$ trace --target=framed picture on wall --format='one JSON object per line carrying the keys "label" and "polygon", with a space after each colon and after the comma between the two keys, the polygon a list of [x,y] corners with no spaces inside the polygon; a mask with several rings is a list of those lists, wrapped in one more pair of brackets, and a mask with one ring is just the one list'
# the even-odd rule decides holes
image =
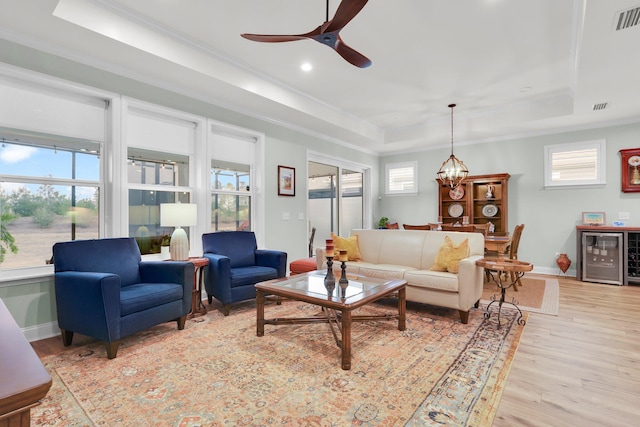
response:
{"label": "framed picture on wall", "polygon": [[621,158],[621,192],[640,192],[640,148],[634,149],[624,149],[619,151]]}
{"label": "framed picture on wall", "polygon": [[582,219],[583,225],[605,225],[605,212],[582,212]]}
{"label": "framed picture on wall", "polygon": [[278,196],[295,196],[295,168],[283,166],[278,165]]}

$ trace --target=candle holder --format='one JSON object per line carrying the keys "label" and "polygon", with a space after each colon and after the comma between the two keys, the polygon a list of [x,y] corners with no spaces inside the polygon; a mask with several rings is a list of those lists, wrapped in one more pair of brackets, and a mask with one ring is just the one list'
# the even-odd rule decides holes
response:
{"label": "candle holder", "polygon": [[332,296],[335,288],[335,278],[333,274],[333,256],[326,256],[327,262],[327,273],[324,280],[324,284],[329,296]]}
{"label": "candle holder", "polygon": [[346,263],[345,261],[341,261],[341,276],[339,280],[339,284],[341,291],[341,298],[344,299],[346,298],[346,290],[348,286],[349,283],[346,274]]}

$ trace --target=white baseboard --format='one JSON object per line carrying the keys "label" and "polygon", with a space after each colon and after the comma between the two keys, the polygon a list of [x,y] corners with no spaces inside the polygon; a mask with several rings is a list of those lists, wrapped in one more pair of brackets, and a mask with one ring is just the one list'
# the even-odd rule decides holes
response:
{"label": "white baseboard", "polygon": [[536,267],[535,264],[532,273],[537,274],[552,275],[559,276],[576,277],[576,269],[571,269],[567,270],[566,274],[562,272],[559,268],[555,267]]}
{"label": "white baseboard", "polygon": [[29,342],[36,341],[60,335],[60,330],[56,321],[24,328],[22,328],[22,332]]}

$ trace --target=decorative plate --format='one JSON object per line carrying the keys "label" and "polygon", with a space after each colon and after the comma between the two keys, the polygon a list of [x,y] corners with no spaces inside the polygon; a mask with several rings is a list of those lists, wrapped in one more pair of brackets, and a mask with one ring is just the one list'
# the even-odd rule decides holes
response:
{"label": "decorative plate", "polygon": [[451,217],[458,217],[462,215],[464,211],[463,206],[459,203],[454,203],[449,206],[448,211],[448,212]]}
{"label": "decorative plate", "polygon": [[482,214],[486,217],[491,217],[495,216],[498,212],[498,207],[494,204],[490,203],[486,203],[482,208]]}
{"label": "decorative plate", "polygon": [[460,185],[459,185],[449,191],[449,195],[451,199],[455,200],[459,200],[463,197],[465,193],[464,188]]}

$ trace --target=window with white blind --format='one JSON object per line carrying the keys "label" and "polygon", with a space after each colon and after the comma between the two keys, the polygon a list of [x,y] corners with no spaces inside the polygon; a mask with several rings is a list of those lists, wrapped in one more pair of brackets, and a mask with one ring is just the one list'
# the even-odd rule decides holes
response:
{"label": "window with white blind", "polygon": [[606,175],[605,171],[606,159],[606,140],[595,140],[582,142],[553,145],[544,147],[544,184],[545,188],[577,186],[601,186],[606,184]]}
{"label": "window with white blind", "polygon": [[403,163],[393,163],[385,165],[385,195],[414,195],[418,193],[418,173],[417,162],[405,162]]}

